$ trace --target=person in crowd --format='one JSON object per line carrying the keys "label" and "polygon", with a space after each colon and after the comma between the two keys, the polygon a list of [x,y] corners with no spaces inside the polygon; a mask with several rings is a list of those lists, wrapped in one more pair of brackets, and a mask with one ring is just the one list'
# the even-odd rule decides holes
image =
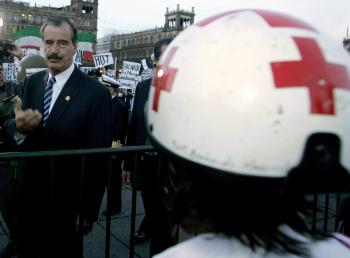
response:
{"label": "person in crowd", "polygon": [[[136,244],[145,242],[150,236],[150,234],[156,232],[151,232],[150,223],[150,215],[154,201],[154,188],[155,172],[157,167],[156,156],[152,153],[146,153],[142,155],[141,162],[142,162],[139,166],[139,170],[138,177],[145,211],[145,215],[138,230],[135,233],[135,240]],[[152,78],[138,84],[136,88],[128,133],[127,136],[126,146],[133,146],[146,145],[150,142],[147,137],[147,131],[145,127],[144,107],[150,90]],[[156,42],[154,49],[154,54],[157,61],[159,61],[161,55],[170,43],[172,39],[166,38]],[[133,169],[133,159],[128,159],[124,161],[124,169],[122,173],[122,178],[123,182],[130,182],[130,174]],[[164,248],[168,243],[156,243],[162,241],[168,242],[165,238],[159,239],[155,236],[152,240],[153,243],[151,249],[156,252]],[[161,223],[157,225],[160,227]]]}
{"label": "person in crowd", "polygon": [[[206,19],[188,28],[168,46],[153,81],[146,110],[146,125],[151,142],[164,156],[168,165],[161,170],[164,207],[170,212],[173,226],[179,222],[184,229],[195,236],[155,256],[157,258],[198,257],[205,258],[230,257],[343,258],[350,257],[350,239],[339,233],[327,235],[310,231],[306,218],[309,208],[308,193],[349,191],[350,181],[350,138],[348,121],[350,106],[343,106],[343,98],[350,98],[350,67],[346,51],[313,27],[298,19],[275,12],[263,10],[241,10],[222,13]],[[215,60],[214,67],[211,60]]]}
{"label": "person in crowd", "polygon": [[[74,66],[73,57],[77,49],[77,31],[74,25],[66,18],[53,18],[43,24],[41,32],[45,57],[49,70],[33,74],[25,80],[23,97],[18,99],[14,110],[15,118],[5,121],[5,125],[7,140],[12,142],[19,150],[28,151],[110,147],[112,141],[111,102],[110,92],[98,82],[87,76]],[[82,257],[82,235],[92,230],[93,224],[96,220],[103,195],[106,181],[106,163],[101,156],[89,156],[84,159],[73,156],[62,156],[52,159],[43,157],[31,159],[26,162],[22,180],[22,185],[20,195],[18,249],[19,257]]]}
{"label": "person in crowd", "polygon": [[[112,116],[113,126],[112,131],[113,135],[112,148],[118,148],[124,146],[128,127],[128,116],[129,112],[128,108],[125,103],[122,99],[118,97],[118,91],[120,84],[116,81],[112,79],[106,80],[108,81],[103,80],[103,82],[107,87],[111,93],[112,101]],[[121,166],[122,160],[120,157],[114,156],[112,160],[112,172],[110,186],[110,211],[111,215],[114,215],[120,213],[122,208],[122,182],[121,175],[122,171]],[[104,210],[103,215],[107,216],[108,210]],[[104,75],[103,78],[107,78]]]}
{"label": "person in crowd", "polygon": [[[17,203],[18,199],[17,191],[19,184],[19,169],[20,163],[13,161],[9,162],[4,160],[0,162],[0,210],[9,232],[8,239],[8,243],[5,248],[1,252],[0,257],[5,258],[14,256],[17,252],[17,224],[18,219],[17,208]],[[1,123],[0,135],[1,141],[0,146],[1,152],[7,152],[13,150],[5,141],[2,129],[4,121],[11,116],[11,112],[14,105],[14,101],[13,97],[17,96],[21,96],[23,90],[22,83],[17,81],[6,81],[4,78],[3,68],[0,64],[0,125]],[[11,42],[11,47],[7,50],[9,54],[15,56],[20,60],[23,56],[23,51],[15,44]]]}
{"label": "person in crowd", "polygon": [[36,72],[45,70],[48,68],[44,57],[36,54],[31,54],[22,58],[20,64],[21,69],[20,70],[17,74],[17,81],[23,84],[26,77]]}

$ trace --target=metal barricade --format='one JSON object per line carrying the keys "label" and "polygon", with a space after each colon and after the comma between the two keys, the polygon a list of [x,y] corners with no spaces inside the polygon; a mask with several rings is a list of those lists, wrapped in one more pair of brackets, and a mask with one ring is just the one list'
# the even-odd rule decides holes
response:
{"label": "metal barricade", "polygon": [[[50,190],[50,196],[54,195],[55,162],[58,157],[69,156],[76,156],[81,158],[80,175],[80,182],[84,182],[86,167],[86,158],[92,155],[103,155],[108,157],[107,196],[107,210],[111,209],[111,193],[110,195],[112,172],[112,156],[115,155],[123,159],[131,156],[134,160],[134,172],[132,176],[132,193],[130,225],[130,229],[129,258],[134,257],[135,250],[134,235],[136,223],[136,212],[137,190],[134,183],[138,174],[140,157],[143,153],[155,151],[152,146],[129,146],[131,147],[113,148],[81,149],[69,150],[42,151],[38,152],[22,152],[0,153],[0,160],[24,160],[36,158],[46,158],[50,160],[51,173]],[[326,232],[344,232],[344,218],[339,213],[340,205],[343,199],[345,198],[343,194],[315,194],[310,196],[310,202],[313,203],[312,213],[306,219],[313,231]],[[109,258],[111,250],[111,213],[107,212],[105,228],[105,248],[104,257]],[[159,175],[161,168],[159,164],[158,171],[155,171],[155,183],[154,187],[160,187]],[[84,185],[80,185],[80,209],[81,211],[84,197],[83,193]],[[84,224],[80,216],[79,227],[81,230]],[[83,239],[81,239],[81,249],[83,253]]]}
{"label": "metal barricade", "polygon": [[[84,195],[84,185],[83,185],[86,169],[86,158],[92,155],[99,155],[108,156],[107,193],[107,210],[110,210],[111,205],[110,202],[111,197],[110,195],[112,172],[112,156],[117,156],[122,159],[127,157],[134,159],[134,169],[131,180],[131,184],[134,185],[133,179],[135,181],[138,173],[138,167],[139,155],[148,152],[153,152],[154,150],[152,146],[148,145],[149,146],[132,146],[117,148],[105,148],[85,149],[63,150],[46,151],[24,152],[16,152],[0,153],[0,161],[20,161],[37,158],[47,158],[50,162],[50,194],[51,205],[53,204],[55,172],[55,163],[57,158],[67,156],[72,157],[76,156],[81,158],[80,173],[80,179],[79,210],[82,211],[82,207]],[[130,230],[129,257],[134,257],[135,248],[134,237],[136,222],[136,211],[137,191],[136,187],[132,187],[132,200],[131,207]],[[111,250],[111,213],[107,211],[105,234],[105,248],[104,257],[109,258]],[[79,217],[79,229],[82,230],[83,226],[82,216]],[[81,238],[80,245],[82,254],[84,246],[83,238]]]}

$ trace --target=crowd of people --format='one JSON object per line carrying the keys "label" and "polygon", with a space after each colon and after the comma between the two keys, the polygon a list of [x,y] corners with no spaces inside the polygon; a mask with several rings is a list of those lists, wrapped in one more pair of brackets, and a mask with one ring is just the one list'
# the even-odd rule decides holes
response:
{"label": "crowd of people", "polygon": [[[5,82],[0,72],[0,100],[11,109],[1,113],[2,152],[15,151],[33,151],[153,145],[158,151],[144,153],[139,156],[138,183],[132,186],[141,190],[145,213],[142,223],[134,235],[136,243],[142,243],[151,238],[151,254],[158,258],[183,257],[234,257],[343,258],[350,257],[350,238],[339,233],[325,234],[311,231],[305,217],[309,209],[307,194],[322,192],[350,192],[350,139],[348,122],[350,108],[347,102],[350,86],[349,56],[341,45],[337,45],[311,26],[295,18],[274,12],[259,10],[243,10],[223,13],[205,20],[187,29],[174,39],[162,39],[154,45],[154,55],[156,64],[154,77],[137,84],[132,106],[130,96],[117,81],[108,78],[99,70],[86,75],[74,65],[73,57],[77,49],[77,29],[67,18],[54,18],[44,23],[41,29],[44,57],[37,55],[23,57],[21,49],[14,44],[8,51],[22,61],[18,82]],[[11,257],[16,254],[21,258],[82,257],[83,236],[91,231],[97,218],[107,182],[108,161],[105,155],[86,156],[84,178],[80,173],[81,159],[74,156],[58,156],[54,160],[44,157],[12,162],[0,161],[0,210],[10,232],[9,246],[0,254],[2,258]],[[110,179],[111,208],[102,212],[104,216],[118,214],[122,209],[121,183],[130,183],[135,163],[131,157],[123,159],[117,155],[112,158],[112,175]],[[178,225],[196,237],[176,245],[176,229]],[[350,204],[346,198],[342,214],[345,219],[350,217]],[[25,71],[30,67],[43,70],[27,76]]]}

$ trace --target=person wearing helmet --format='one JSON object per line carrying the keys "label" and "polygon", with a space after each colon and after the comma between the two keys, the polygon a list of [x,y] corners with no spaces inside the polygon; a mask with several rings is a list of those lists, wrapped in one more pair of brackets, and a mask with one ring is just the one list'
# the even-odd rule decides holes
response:
{"label": "person wearing helmet", "polygon": [[23,58],[22,57],[21,64],[20,63],[21,68],[19,72],[17,74],[17,80],[22,83],[24,83],[24,81],[25,77],[32,74],[33,73],[41,71],[47,69],[48,67],[44,57],[40,56],[41,55],[31,54],[33,55],[28,55]]}
{"label": "person wearing helmet", "polygon": [[350,257],[350,239],[340,234],[325,235],[311,232],[305,220],[308,204],[305,197],[309,193],[349,191],[350,147],[350,104],[350,67],[347,54],[342,46],[303,21],[276,12],[260,10],[242,10],[223,13],[204,20],[186,29],[170,44],[162,57],[153,80],[146,109],[146,124],[152,144],[163,153],[168,162],[166,167],[162,169],[162,193],[165,206],[171,215],[172,224],[180,223],[183,228],[196,236],[161,253],[155,258],[198,257],[257,257],[275,258],[279,257],[340,258]]}
{"label": "person wearing helmet", "polygon": [[[0,211],[3,218],[9,231],[9,241],[7,245],[4,250],[1,250],[1,258],[11,257],[6,254],[12,254],[16,253],[16,245],[15,241],[16,237],[16,220],[13,211],[15,206],[14,199],[15,194],[14,193],[13,188],[15,180],[11,173],[10,164],[14,164],[14,162],[9,163],[9,161],[3,160],[0,163]],[[2,128],[5,120],[9,117],[12,111],[14,104],[13,97],[22,93],[22,84],[14,81],[5,81],[2,66],[0,65],[0,136],[0,152],[7,152],[11,150],[10,146],[4,139],[3,135],[4,133]]]}

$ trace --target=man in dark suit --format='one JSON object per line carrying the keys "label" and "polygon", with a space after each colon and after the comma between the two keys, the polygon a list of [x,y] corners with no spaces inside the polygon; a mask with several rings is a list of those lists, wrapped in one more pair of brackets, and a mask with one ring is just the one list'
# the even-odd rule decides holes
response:
{"label": "man in dark suit", "polygon": [[[120,84],[113,79],[109,78],[107,80],[106,76],[102,76],[103,83],[109,90],[111,94],[112,102],[112,121],[113,125],[112,130],[113,138],[112,144],[112,148],[117,148],[122,147],[125,143],[126,136],[128,128],[129,109],[126,104],[122,98],[118,96],[119,88]],[[110,186],[110,198],[111,196],[110,204],[110,208],[111,216],[121,212],[122,204],[122,192],[121,167],[122,159],[117,156],[113,156],[112,163],[112,172]],[[103,215],[107,215],[108,210],[103,211]]]}
{"label": "man in dark suit", "polygon": [[[137,175],[141,191],[145,212],[145,216],[137,232],[135,232],[135,239],[136,243],[141,243],[146,241],[151,236],[151,255],[155,254],[163,250],[169,246],[169,240],[163,233],[164,218],[158,218],[160,212],[156,199],[155,185],[157,166],[157,157],[152,153],[144,153],[141,158],[142,163],[139,167],[139,174]],[[126,145],[133,146],[145,145],[150,144],[147,133],[144,113],[144,109],[149,93],[152,79],[148,79],[138,84],[136,89],[128,133]],[[172,39],[166,38],[156,42],[154,49],[154,55],[157,64],[161,55],[170,43]],[[130,171],[134,171],[133,162],[130,158],[124,161],[124,170],[122,173],[122,178],[123,182],[130,182]],[[158,219],[157,228],[152,228],[150,227],[156,224],[152,222]]]}
{"label": "man in dark suit", "polygon": [[[6,122],[6,131],[9,140],[13,140],[24,151],[109,147],[112,141],[111,132],[111,99],[108,90],[98,82],[87,76],[74,66],[73,56],[77,49],[77,31],[69,20],[60,18],[47,21],[41,28],[44,51],[49,70],[36,73],[27,78],[24,87],[23,102],[18,98],[15,110],[15,118]],[[81,175],[81,158],[73,156],[55,157],[54,164],[47,158],[37,158],[29,160],[26,164],[21,191],[19,233],[19,258],[26,257],[82,257],[82,235],[92,230],[93,223],[97,218],[99,208],[104,191],[106,172],[102,157],[87,156],[85,162],[85,175]],[[78,228],[77,221],[82,222]]]}

